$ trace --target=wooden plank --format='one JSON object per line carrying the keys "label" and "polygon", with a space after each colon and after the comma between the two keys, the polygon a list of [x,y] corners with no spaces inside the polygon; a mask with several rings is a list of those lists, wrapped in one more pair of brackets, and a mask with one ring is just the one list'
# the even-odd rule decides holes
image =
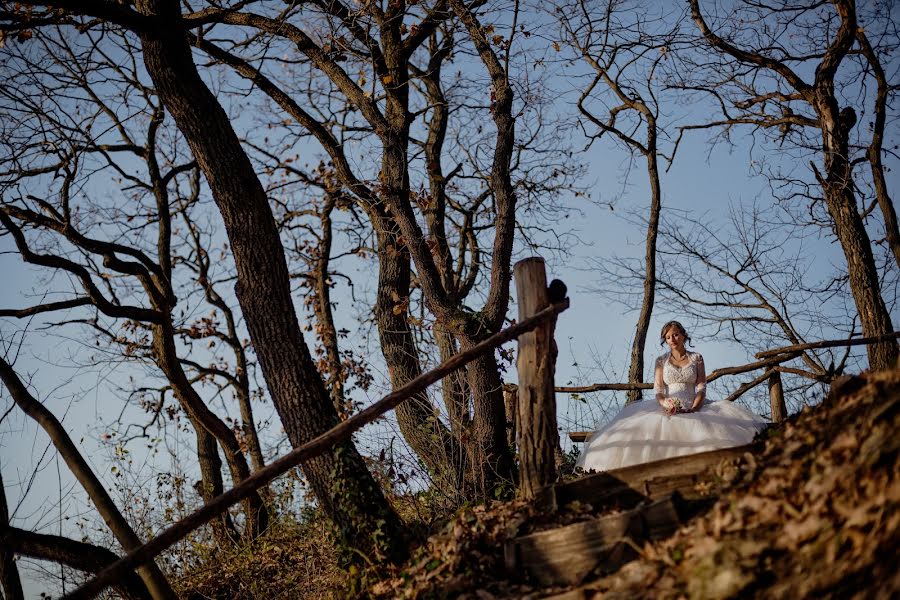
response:
{"label": "wooden plank", "polygon": [[608,506],[632,506],[643,499],[658,499],[676,491],[689,498],[697,497],[694,486],[707,478],[706,473],[724,460],[732,460],[753,449],[752,445],[736,447],[699,453],[662,460],[586,476],[580,479],[556,485],[553,489],[553,503],[559,507],[576,500],[590,504],[598,511]]}
{"label": "wooden plank", "polygon": [[621,513],[520,537],[507,542],[504,551],[508,572],[513,576],[524,573],[542,585],[573,585],[579,583],[590,573],[598,569],[610,573],[637,556],[635,545],[647,539],[659,539],[672,534],[681,522],[671,497],[662,500]]}

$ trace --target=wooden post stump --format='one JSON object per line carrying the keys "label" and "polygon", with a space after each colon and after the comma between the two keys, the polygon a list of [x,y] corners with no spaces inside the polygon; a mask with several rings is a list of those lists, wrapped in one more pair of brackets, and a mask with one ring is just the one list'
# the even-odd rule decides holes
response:
{"label": "wooden post stump", "polygon": [[771,412],[771,418],[773,423],[778,423],[784,421],[787,417],[787,411],[784,398],[783,387],[780,372],[774,371],[770,376],[768,380],[768,385],[770,398]]}
{"label": "wooden post stump", "polygon": [[[559,436],[557,427],[554,376],[555,372],[554,319],[519,337],[517,365],[518,378],[517,425],[517,439],[519,462],[519,496],[528,499],[534,499],[541,489],[555,481],[556,477],[555,457],[559,446]],[[514,268],[514,272],[520,321],[532,316],[549,305],[544,259],[536,257],[519,261]]]}
{"label": "wooden post stump", "polygon": [[506,418],[507,443],[510,448],[514,447],[516,443],[517,419],[517,402],[518,392],[517,387],[509,384],[504,384],[503,394]]}

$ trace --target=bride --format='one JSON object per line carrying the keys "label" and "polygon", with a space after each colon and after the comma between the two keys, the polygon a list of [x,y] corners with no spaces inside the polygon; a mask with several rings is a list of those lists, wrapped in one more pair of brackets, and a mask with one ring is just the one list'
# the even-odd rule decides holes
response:
{"label": "bride", "polygon": [[671,321],[662,327],[660,343],[668,345],[670,351],[656,359],[654,381],[655,402],[645,401],[627,404],[609,424],[592,434],[587,440],[575,466],[587,471],[605,471],[677,456],[747,444],[767,423],[749,411],[731,402],[709,402],[706,398],[706,375],[703,358],[699,353],[686,351],[685,343],[691,341],[684,327],[677,321]]}

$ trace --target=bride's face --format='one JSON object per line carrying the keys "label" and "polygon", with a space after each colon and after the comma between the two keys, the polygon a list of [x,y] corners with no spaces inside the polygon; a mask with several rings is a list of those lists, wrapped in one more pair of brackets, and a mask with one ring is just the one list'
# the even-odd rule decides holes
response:
{"label": "bride's face", "polygon": [[671,326],[665,335],[665,340],[671,350],[683,350],[686,338],[684,334],[675,326]]}

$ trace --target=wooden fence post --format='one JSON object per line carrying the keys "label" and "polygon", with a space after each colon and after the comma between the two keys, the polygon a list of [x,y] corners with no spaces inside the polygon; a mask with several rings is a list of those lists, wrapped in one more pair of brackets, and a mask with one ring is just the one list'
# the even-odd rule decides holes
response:
{"label": "wooden fence post", "polygon": [[783,387],[780,372],[774,370],[769,377],[768,382],[771,410],[771,418],[773,423],[778,423],[784,421],[787,417],[787,411],[784,398]]}
{"label": "wooden fence post", "polygon": [[[554,340],[555,318],[518,337],[517,370],[518,374],[517,435],[519,466],[519,496],[528,499],[534,499],[540,490],[555,481],[556,475],[555,457],[559,442],[556,415],[556,405],[554,388],[555,356]],[[521,260],[514,266],[514,273],[519,311],[519,322],[547,307],[549,303],[544,259],[537,257]]]}

